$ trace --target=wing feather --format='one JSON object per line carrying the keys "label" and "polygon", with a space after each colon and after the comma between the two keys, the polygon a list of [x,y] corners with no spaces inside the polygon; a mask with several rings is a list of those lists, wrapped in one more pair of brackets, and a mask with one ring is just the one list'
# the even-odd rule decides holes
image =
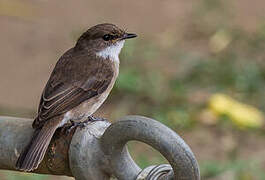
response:
{"label": "wing feather", "polygon": [[[84,59],[84,56],[75,57],[71,56],[67,56],[67,52],[66,55],[62,56],[58,62],[49,80],[46,85],[42,94],[39,106],[38,113],[33,124],[33,128],[37,128],[41,126],[48,120],[54,117],[62,114],[68,111],[77,106],[81,103],[93,97],[102,93],[106,90],[110,83],[113,77],[113,71],[110,65],[103,61],[98,61],[98,59]],[[81,69],[78,69],[80,61],[84,63],[84,65],[81,64]],[[65,78],[71,76],[71,78]],[[93,68],[91,67],[93,64]]]}

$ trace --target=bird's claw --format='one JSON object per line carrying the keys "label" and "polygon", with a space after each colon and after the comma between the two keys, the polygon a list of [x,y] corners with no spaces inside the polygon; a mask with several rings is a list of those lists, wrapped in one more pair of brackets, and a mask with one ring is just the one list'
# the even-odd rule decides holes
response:
{"label": "bird's claw", "polygon": [[88,122],[101,121],[106,121],[107,119],[99,117],[89,116],[87,120],[85,121]]}
{"label": "bird's claw", "polygon": [[86,125],[92,122],[101,121],[105,121],[108,119],[98,117],[90,116],[86,119],[86,120],[82,122],[78,122],[70,120],[70,123],[62,127],[62,132],[65,134],[69,134],[72,130],[77,128],[78,127],[82,128],[86,127]]}
{"label": "bird's claw", "polygon": [[76,127],[84,128],[85,127],[85,123],[81,122],[77,122],[73,121],[70,120],[70,124],[66,125],[67,126],[62,127],[62,132],[66,134],[69,134],[72,130],[78,128]]}

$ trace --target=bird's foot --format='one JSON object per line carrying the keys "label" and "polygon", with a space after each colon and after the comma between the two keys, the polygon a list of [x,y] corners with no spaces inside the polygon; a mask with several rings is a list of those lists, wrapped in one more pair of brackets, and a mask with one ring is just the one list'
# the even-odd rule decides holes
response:
{"label": "bird's foot", "polygon": [[79,128],[84,128],[85,127],[89,124],[93,122],[100,121],[105,121],[108,119],[98,117],[90,116],[88,116],[87,119],[81,122],[73,122],[78,125],[77,126],[81,127]]}
{"label": "bird's foot", "polygon": [[69,134],[72,130],[78,128],[76,127],[84,128],[85,127],[85,123],[83,122],[77,122],[70,120],[70,123],[62,127],[62,132],[66,133],[64,134]]}
{"label": "bird's foot", "polygon": [[90,116],[84,121],[80,121],[78,122],[71,120],[70,119],[70,123],[67,123],[69,124],[63,126],[62,128],[62,132],[65,134],[69,134],[72,130],[77,128],[78,127],[82,128],[86,127],[89,123],[97,121],[105,121],[108,119],[98,117]]}
{"label": "bird's foot", "polygon": [[99,117],[89,116],[85,122],[89,122],[100,121],[106,121],[107,119]]}

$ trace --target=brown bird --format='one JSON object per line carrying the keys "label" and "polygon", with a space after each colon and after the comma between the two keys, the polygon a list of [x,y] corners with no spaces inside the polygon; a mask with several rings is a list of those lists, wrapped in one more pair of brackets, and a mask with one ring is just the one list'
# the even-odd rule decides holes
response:
{"label": "brown bird", "polygon": [[137,35],[127,33],[115,25],[105,23],[92,27],[82,34],[74,47],[65,52],[58,61],[45,87],[42,94],[38,110],[38,114],[32,125],[35,130],[32,139],[20,155],[16,164],[17,169],[25,171],[31,171],[37,168],[44,156],[51,139],[57,128],[61,127],[70,121],[78,121],[85,117],[89,118],[101,105],[105,101],[111,90],[119,73],[119,54],[124,44],[125,39],[133,38]]}

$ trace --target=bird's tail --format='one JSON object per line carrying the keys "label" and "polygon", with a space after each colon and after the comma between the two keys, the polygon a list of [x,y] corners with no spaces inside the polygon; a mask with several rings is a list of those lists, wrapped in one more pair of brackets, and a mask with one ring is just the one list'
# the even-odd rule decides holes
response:
{"label": "bird's tail", "polygon": [[27,171],[31,171],[37,168],[40,163],[44,157],[44,156],[54,133],[57,128],[57,126],[50,126],[48,127],[44,125],[41,129],[36,129],[30,142],[25,148],[20,155],[16,163],[16,168],[20,170]]}

